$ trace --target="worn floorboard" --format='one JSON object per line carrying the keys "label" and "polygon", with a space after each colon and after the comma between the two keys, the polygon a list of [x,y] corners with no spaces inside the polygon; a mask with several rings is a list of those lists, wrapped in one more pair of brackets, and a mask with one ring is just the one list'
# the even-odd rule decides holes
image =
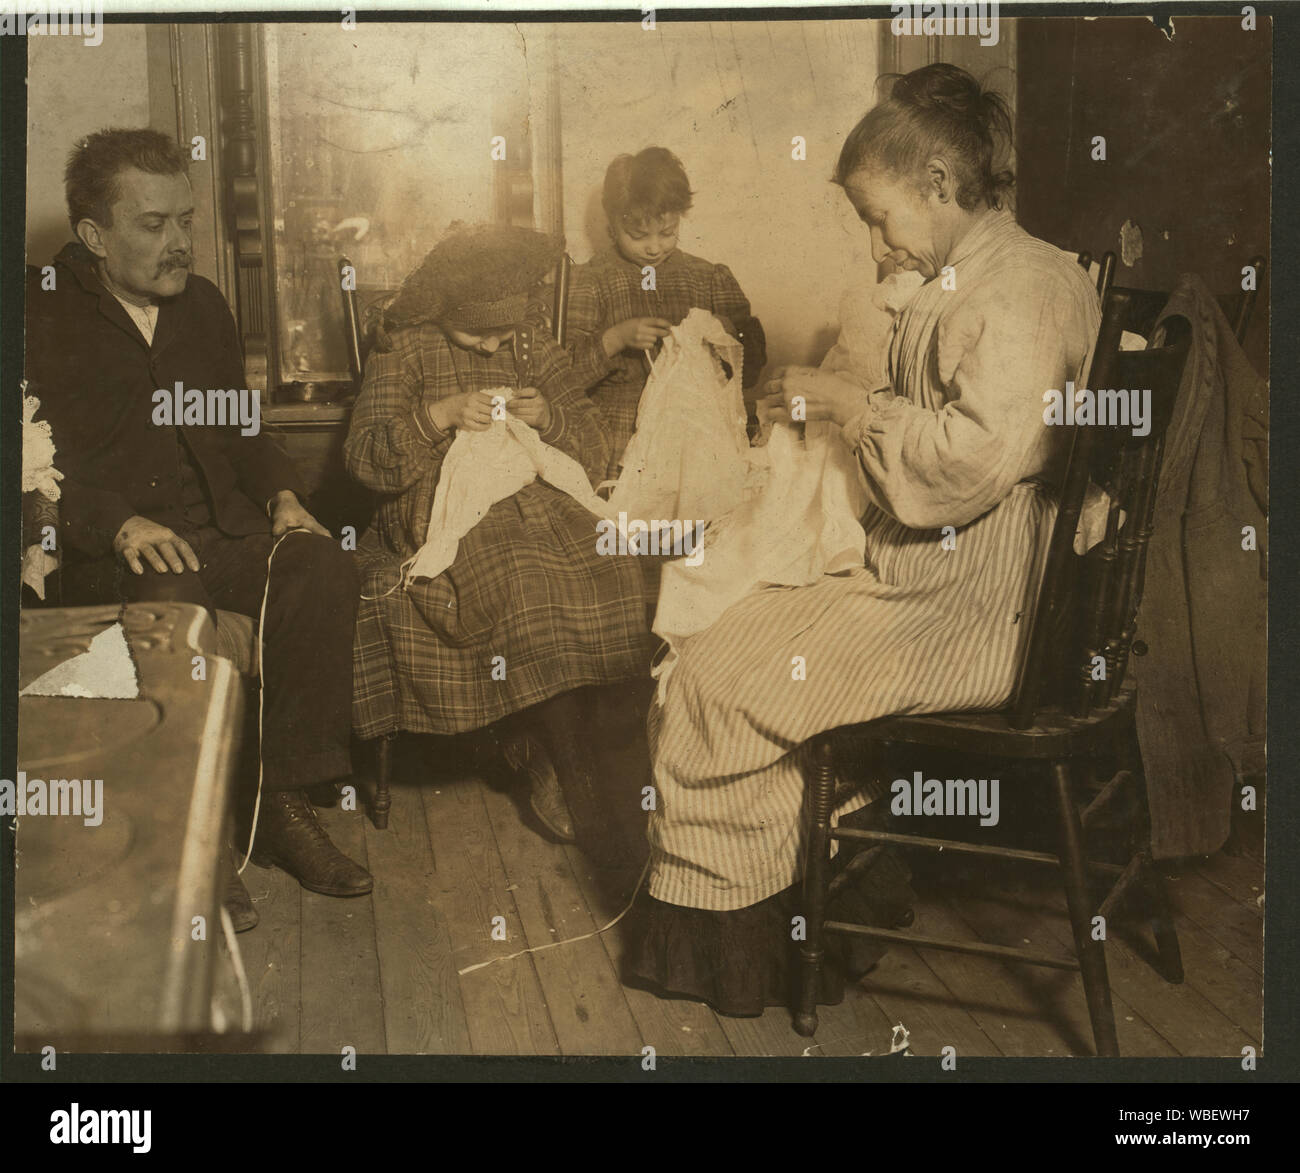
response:
{"label": "worn floorboard", "polygon": [[[339,1055],[344,1047],[353,1047],[358,1056],[387,1052],[372,895],[341,899],[300,890],[301,935],[301,1051],[308,1054]],[[321,823],[336,846],[356,862],[368,866],[362,811],[344,811],[338,807],[319,811]]]}
{"label": "worn floorboard", "polygon": [[892,1023],[904,1026],[909,1034],[909,1049],[915,1055],[938,1056],[944,1046],[954,1046],[959,1054],[987,1056],[1001,1055],[1001,1051],[962,1004],[962,999],[947,988],[930,967],[922,954],[908,947],[897,947],[889,950],[861,983],[861,988],[880,1006]]}
{"label": "worn floorboard", "polygon": [[[257,1029],[267,1032],[263,1050],[274,1053],[296,1053],[300,1051],[300,927],[300,884],[279,868],[260,868],[250,862],[241,877],[259,916],[259,925],[237,938],[250,989]],[[242,860],[242,845],[236,858]]]}
{"label": "worn floorboard", "polygon": [[[484,803],[484,784],[477,778],[441,779],[420,787],[435,866],[436,902],[443,908],[474,1054],[548,1055],[558,1053],[558,1042],[531,957],[525,956],[461,974],[463,968],[524,950],[527,943],[514,897],[510,891]],[[505,938],[494,940],[494,926]]]}
{"label": "worn floorboard", "polygon": [[[511,797],[453,766],[409,768],[397,770],[389,828],[376,832],[360,812],[322,811],[322,820],[338,846],[371,869],[377,881],[373,897],[339,901],[305,892],[287,874],[250,865],[243,875],[262,922],[239,939],[265,1051],[337,1054],[347,1044],[360,1053],[637,1054],[648,1044],[661,1056],[850,1056],[887,1054],[895,1023],[906,1026],[914,1055],[936,1055],[947,1045],[962,1055],[1091,1055],[1091,1033],[1078,975],[953,954],[894,947],[837,1007],[819,1007],[820,1029],[812,1040],[795,1034],[787,1007],[773,1007],[756,1019],[728,1019],[693,1001],[664,999],[620,982],[627,921],[585,941],[537,952],[460,975],[462,967],[601,928],[625,907],[640,873],[596,871],[577,849],[550,843],[536,833]],[[1235,1055],[1260,1040],[1263,911],[1257,903],[1264,871],[1248,837],[1242,850],[1182,866],[1168,884],[1178,920],[1187,980],[1171,987],[1147,963],[1151,948],[1141,923],[1117,925],[1106,948],[1121,1048],[1124,1055]],[[994,869],[984,885],[922,876],[914,932],[968,937],[1065,953],[1071,937],[1061,892]],[[502,916],[506,940],[493,940],[493,917]]]}
{"label": "worn floorboard", "polygon": [[465,1054],[471,1050],[469,1023],[461,995],[445,912],[439,899],[434,861],[418,783],[395,781],[391,789],[392,805],[388,827],[380,832],[367,818],[364,824],[369,867],[376,881],[373,901],[388,1050],[391,1054]]}
{"label": "worn floorboard", "polygon": [[[999,944],[1027,945],[1043,952],[1066,956],[1073,952],[1073,937],[1063,895],[1053,888],[1003,882],[982,891],[977,888],[963,892],[959,903],[962,915],[986,941]],[[1073,1054],[1088,1055],[1096,1051],[1081,978],[1077,973],[1025,967],[1020,967],[1030,990],[1044,989],[1043,995],[1029,994],[1047,1006],[1050,989],[1054,1014],[1058,1015],[1063,1035],[1071,1040]],[[1172,1056],[1178,1053],[1128,1002],[1125,983],[1111,976],[1112,1004],[1121,1055]],[[1113,936],[1106,944],[1107,962],[1116,950],[1127,946]],[[1046,979],[1041,987],[1035,978]]]}
{"label": "worn floorboard", "polygon": [[[570,942],[530,954],[545,998],[561,1055],[640,1055],[642,1040],[621,984],[602,943],[593,936],[578,940],[598,928],[562,844],[547,841],[523,823],[520,810],[510,795],[484,786],[483,796],[507,881],[507,888],[512,894],[528,948]],[[510,964],[527,963],[524,958]]]}

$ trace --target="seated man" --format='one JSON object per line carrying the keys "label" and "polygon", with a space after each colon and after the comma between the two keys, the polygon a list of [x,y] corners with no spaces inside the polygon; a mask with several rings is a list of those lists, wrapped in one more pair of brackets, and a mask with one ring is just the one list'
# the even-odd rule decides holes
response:
{"label": "seated man", "polygon": [[[318,823],[305,789],[348,775],[353,639],[358,590],[351,559],[301,504],[302,486],[291,460],[260,428],[259,392],[247,390],[235,321],[219,290],[202,277],[190,275],[192,201],[185,154],[165,135],[143,129],[102,131],[83,140],[70,155],[65,177],[69,220],[78,239],[59,252],[51,275],[32,268],[27,291],[27,379],[53,429],[64,479],[59,541],[63,551],[63,600],[66,604],[174,600],[260,617],[267,592],[263,633],[263,786],[254,852],[259,862],[277,863],[310,890],[336,896],[362,895],[372,889],[371,875],[336,849]],[[179,389],[200,389],[209,408],[218,400],[208,389],[228,390],[245,411],[174,414],[159,401]],[[227,902],[240,929],[257,922],[247,895],[236,878],[227,884]],[[272,547],[285,536],[268,570]]]}

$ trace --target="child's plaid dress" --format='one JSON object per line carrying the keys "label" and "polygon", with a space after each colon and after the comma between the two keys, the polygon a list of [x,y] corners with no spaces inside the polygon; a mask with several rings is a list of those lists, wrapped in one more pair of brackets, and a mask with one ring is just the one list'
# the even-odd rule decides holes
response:
{"label": "child's plaid dress", "polygon": [[473,730],[575,687],[614,682],[646,674],[650,660],[643,585],[634,559],[596,554],[596,519],[570,497],[538,480],[494,506],[461,541],[454,564],[438,577],[401,587],[399,565],[423,544],[441,465],[455,434],[438,434],[422,414],[427,441],[414,420],[423,405],[464,391],[533,385],[552,405],[554,420],[541,438],[577,459],[594,479],[604,473],[609,444],[596,409],[579,388],[566,355],[548,338],[521,326],[513,342],[487,358],[453,346],[435,325],[425,324],[394,333],[392,351],[371,354],[344,450],[351,475],[382,496],[373,527],[361,541],[363,595],[356,625],[353,724],[363,739],[395,731],[449,734]]}

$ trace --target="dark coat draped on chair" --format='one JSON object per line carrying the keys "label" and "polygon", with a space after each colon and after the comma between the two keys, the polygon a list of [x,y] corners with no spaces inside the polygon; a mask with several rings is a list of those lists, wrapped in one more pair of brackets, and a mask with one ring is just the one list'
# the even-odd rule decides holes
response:
{"label": "dark coat draped on chair", "polygon": [[[1192,347],[1167,441],[1137,631],[1148,652],[1130,658],[1129,668],[1138,686],[1138,729],[1148,780],[1154,857],[1169,858],[1215,852],[1227,839],[1236,778],[1262,769],[1267,652],[1265,631],[1268,387],[1248,363],[1212,293],[1198,277],[1184,276],[1161,317],[1180,313],[1193,324]],[[1256,550],[1242,533],[1245,526],[1253,527]]]}

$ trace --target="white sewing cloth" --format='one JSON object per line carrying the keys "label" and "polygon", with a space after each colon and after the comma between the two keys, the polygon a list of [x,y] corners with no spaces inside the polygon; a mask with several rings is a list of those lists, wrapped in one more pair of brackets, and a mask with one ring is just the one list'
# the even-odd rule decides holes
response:
{"label": "white sewing cloth", "polygon": [[743,347],[710,312],[694,307],[668,337],[647,381],[638,410],[636,430],[625,451],[622,470],[608,501],[613,514],[624,513],[630,518],[692,521],[718,518],[736,507],[756,490],[755,475],[762,462],[752,454],[748,441],[742,379]]}
{"label": "white sewing cloth", "polygon": [[[496,502],[506,499],[538,477],[567,494],[599,517],[609,516],[609,507],[595,494],[582,466],[567,454],[543,442],[534,428],[506,412],[483,431],[459,430],[443,462],[431,509],[427,541],[404,566],[407,584],[418,578],[435,578],[453,563],[461,540]],[[514,396],[513,388],[503,387],[486,393],[507,402]],[[593,526],[593,545],[597,535]]]}
{"label": "white sewing cloth", "polygon": [[[859,520],[869,504],[856,459],[838,425],[816,420],[799,429],[782,425],[773,428],[766,446],[754,449],[749,456],[763,487],[706,532],[701,560],[671,562],[664,567],[653,630],[674,649],[656,669],[663,685],[675,657],[675,644],[713,624],[726,609],[761,585],[804,586],[824,575],[863,565],[865,534]],[[822,361],[822,369],[849,377],[868,391],[887,383],[887,354],[897,313],[924,281],[918,273],[895,274],[867,290],[850,290],[841,303],[841,336]]]}

